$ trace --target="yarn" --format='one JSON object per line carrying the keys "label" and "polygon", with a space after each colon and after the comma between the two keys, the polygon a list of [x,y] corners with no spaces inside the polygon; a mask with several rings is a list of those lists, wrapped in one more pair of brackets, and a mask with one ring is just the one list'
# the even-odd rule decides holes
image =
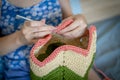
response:
{"label": "yarn", "polygon": [[[56,34],[46,36],[44,39],[40,39],[33,47],[30,54],[30,59],[31,79],[34,80],[87,80],[88,78],[88,73],[93,63],[96,50],[96,30],[95,26],[90,26],[88,29],[88,35],[84,36],[81,42],[80,39],[76,40],[77,39],[70,39],[72,40],[63,37],[57,34],[57,31],[60,31],[63,28],[65,28],[65,24],[66,25],[70,24],[72,20],[71,21],[65,22],[66,23],[60,25],[58,28],[56,32]],[[83,47],[81,46],[86,45]],[[60,26],[61,26],[63,27],[61,28]],[[60,30],[59,29],[60,27]]]}

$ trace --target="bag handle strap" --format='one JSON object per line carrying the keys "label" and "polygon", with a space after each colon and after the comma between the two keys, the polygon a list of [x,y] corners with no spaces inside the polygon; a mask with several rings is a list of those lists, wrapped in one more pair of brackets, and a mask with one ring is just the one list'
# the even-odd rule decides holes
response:
{"label": "bag handle strap", "polygon": [[101,70],[97,68],[95,64],[94,65],[94,69],[104,77],[104,79],[102,80],[113,80],[111,79]]}

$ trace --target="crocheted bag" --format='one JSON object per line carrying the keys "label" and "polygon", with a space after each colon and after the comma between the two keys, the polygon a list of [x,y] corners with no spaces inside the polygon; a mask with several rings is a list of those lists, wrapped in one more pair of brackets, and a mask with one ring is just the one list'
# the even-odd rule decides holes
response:
{"label": "crocheted bag", "polygon": [[[34,80],[87,80],[88,72],[89,71],[94,59],[94,55],[96,51],[96,30],[95,26],[93,26],[89,27],[88,32],[89,32],[88,37],[89,35],[88,40],[85,39],[83,39],[83,41],[81,44],[80,40],[81,41],[80,39],[77,41],[73,39],[70,40],[63,37],[57,34],[60,30],[64,28],[72,22],[72,20],[70,20],[57,27],[56,34],[51,35],[51,34],[47,36],[43,39],[40,39],[33,47],[30,54],[30,59],[31,79]],[[86,40],[88,43],[87,48],[81,47],[82,44],[83,42],[84,44],[84,40]]]}

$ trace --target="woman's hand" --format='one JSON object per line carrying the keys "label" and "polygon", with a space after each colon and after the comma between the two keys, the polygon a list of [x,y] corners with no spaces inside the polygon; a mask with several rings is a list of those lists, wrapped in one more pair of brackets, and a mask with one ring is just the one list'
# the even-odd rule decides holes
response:
{"label": "woman's hand", "polygon": [[71,16],[65,19],[64,19],[62,23],[67,20],[69,19],[73,19],[74,20],[73,23],[72,23],[58,33],[68,38],[77,38],[82,36],[85,31],[87,27],[87,23],[84,16],[79,14],[80,15],[77,15]]}
{"label": "woman's hand", "polygon": [[28,44],[34,43],[39,39],[45,37],[47,35],[52,33],[52,32],[55,28],[53,26],[45,25],[45,20],[40,20],[42,21],[26,21],[22,27],[22,29],[20,31],[19,37],[20,35],[19,39],[20,43],[25,44],[23,45]]}

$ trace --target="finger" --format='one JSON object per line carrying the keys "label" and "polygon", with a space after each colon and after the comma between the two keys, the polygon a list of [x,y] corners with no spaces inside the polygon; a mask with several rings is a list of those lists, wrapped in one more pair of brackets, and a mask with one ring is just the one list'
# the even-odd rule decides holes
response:
{"label": "finger", "polygon": [[47,35],[52,33],[50,32],[52,31],[44,31],[46,32],[42,32],[34,33],[33,36],[35,38],[42,38]]}
{"label": "finger", "polygon": [[58,33],[63,34],[70,31],[74,29],[78,26],[80,25],[78,21],[74,21],[74,22],[65,28],[60,31],[60,32]]}
{"label": "finger", "polygon": [[68,32],[75,29],[76,28],[78,27],[76,26],[80,26],[85,28],[86,26],[87,28],[87,24],[82,20],[78,20],[74,21],[71,25],[68,26],[64,29],[60,31],[60,34],[65,34],[63,33]]}
{"label": "finger", "polygon": [[41,26],[45,24],[43,21],[26,21],[24,24],[24,26],[31,27]]}
{"label": "finger", "polygon": [[70,31],[63,34],[63,36],[65,36],[69,38],[76,38],[81,36],[81,34],[82,36],[85,30],[84,27],[78,27],[75,29]]}
{"label": "finger", "polygon": [[37,26],[36,28],[32,28],[32,31],[33,33],[38,32],[50,31],[54,31],[56,28],[52,26],[46,26],[40,27],[42,26]]}

